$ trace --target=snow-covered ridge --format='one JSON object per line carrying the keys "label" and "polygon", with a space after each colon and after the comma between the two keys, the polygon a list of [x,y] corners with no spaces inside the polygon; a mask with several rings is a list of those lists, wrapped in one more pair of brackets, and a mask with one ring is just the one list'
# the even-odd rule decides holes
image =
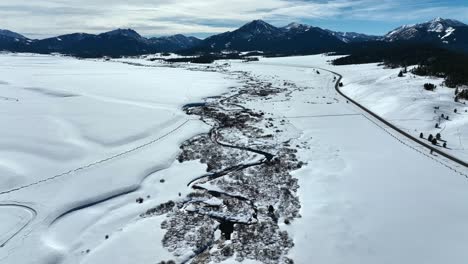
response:
{"label": "snow-covered ridge", "polygon": [[384,39],[388,41],[409,40],[420,38],[428,38],[434,35],[437,39],[444,39],[451,35],[455,32],[457,27],[468,27],[468,25],[456,20],[439,18],[435,18],[435,19],[422,23],[410,25],[405,25],[398,28],[390,32],[384,36]]}

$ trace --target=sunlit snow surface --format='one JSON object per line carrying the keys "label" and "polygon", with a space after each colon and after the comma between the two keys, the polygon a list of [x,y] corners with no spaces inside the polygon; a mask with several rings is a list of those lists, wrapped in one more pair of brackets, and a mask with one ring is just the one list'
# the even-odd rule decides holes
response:
{"label": "sunlit snow surface", "polygon": [[[397,104],[398,94],[391,88],[398,87],[401,83],[392,84],[390,76],[397,76],[398,70],[386,70],[374,65],[335,67],[326,63],[331,57],[317,56],[266,59],[248,66],[236,65],[235,69],[249,70],[268,78],[273,75],[280,79],[291,79],[300,84],[311,87],[307,92],[293,93],[293,102],[272,102],[256,106],[280,116],[289,117],[294,126],[303,131],[302,137],[296,142],[307,141],[312,149],[299,151],[301,158],[309,163],[307,167],[295,173],[300,185],[299,193],[302,206],[301,211],[302,217],[290,226],[283,226],[293,235],[295,244],[290,256],[298,263],[454,263],[464,263],[468,258],[468,254],[462,245],[468,244],[468,191],[468,181],[460,172],[467,174],[467,169],[451,164],[458,172],[449,169],[427,151],[401,137],[373,119],[363,114],[361,110],[347,103],[335,93],[331,75],[322,71],[318,77],[315,70],[319,67],[342,73],[345,78],[345,92],[367,85],[364,89],[370,91],[374,88],[391,97]],[[416,89],[427,80],[413,79],[408,78],[403,82]],[[329,104],[320,100],[324,98],[340,98],[340,104]],[[389,87],[374,87],[372,80],[383,80]],[[403,107],[390,105],[393,114]]]}
{"label": "sunlit snow surface", "polygon": [[[197,134],[208,131],[209,127],[198,120],[192,120],[181,110],[184,104],[198,102],[205,97],[220,94],[235,83],[216,73],[193,72],[181,69],[136,67],[120,63],[78,60],[73,58],[33,55],[4,55],[0,56],[0,96],[2,128],[0,132],[0,204],[10,205],[0,207],[1,229],[0,244],[7,243],[0,250],[0,259],[5,263],[32,263],[30,257],[34,255],[34,263],[59,263],[63,261],[74,263],[82,258],[70,259],[68,253],[91,248],[92,244],[83,244],[80,239],[91,235],[94,246],[104,240],[106,235],[110,236],[124,227],[133,230],[131,222],[143,211],[144,207],[135,208],[135,199],[143,195],[150,195],[154,200],[148,199],[146,206],[155,205],[183,190],[187,179],[173,188],[159,190],[157,186],[145,191],[145,185],[157,178],[174,162],[182,142]],[[206,168],[198,164],[173,168],[177,171],[186,169],[194,173],[202,174]],[[29,225],[11,240],[6,241],[27,222],[32,209],[37,214]],[[125,208],[114,215],[111,211],[120,206]],[[94,232],[93,226],[105,226],[98,232]],[[191,177],[180,171],[177,177]],[[171,177],[165,186],[169,186],[175,178]],[[26,205],[17,208],[10,204]],[[74,211],[80,216],[75,218]]]}
{"label": "sunlit snow surface", "polygon": [[[133,66],[121,63],[128,62],[157,66],[157,63],[134,59],[105,62],[76,60],[71,58],[31,55],[0,55],[0,117],[3,124],[0,134],[0,192],[24,188],[0,195],[1,244],[0,261],[13,264],[32,263],[44,264],[67,263],[105,264],[154,263],[175,258],[161,246],[163,232],[160,227],[162,217],[140,219],[139,215],[149,208],[187,193],[189,180],[204,173],[206,167],[198,162],[178,163],[175,159],[181,142],[199,133],[208,132],[208,126],[180,111],[185,103],[200,102],[203,97],[218,95],[239,84],[228,78],[229,74],[211,73],[170,68]],[[288,255],[297,263],[354,263],[359,264],[392,263],[465,263],[468,258],[468,180],[459,172],[467,174],[466,169],[430,154],[416,144],[408,141],[368,116],[339,96],[334,89],[334,75],[319,68],[326,68],[344,74],[345,91],[394,123],[403,116],[406,121],[397,125],[433,126],[428,120],[436,97],[419,90],[411,90],[412,97],[400,97],[397,89],[416,89],[427,80],[408,76],[402,79],[393,78],[398,72],[373,65],[334,67],[326,63],[328,56],[299,57],[266,59],[253,63],[230,62],[230,71],[249,71],[258,78],[271,81],[275,86],[289,80],[306,89],[292,93],[289,102],[278,97],[258,102],[245,102],[246,107],[263,111],[281,119],[288,119],[292,125],[285,133],[294,139],[291,145],[305,143],[310,149],[300,149],[299,158],[309,164],[293,174],[299,179],[302,218],[281,227],[289,232],[296,245]],[[143,206],[134,202],[138,197],[146,197]],[[430,109],[413,112],[409,107]],[[442,89],[439,98],[445,98]],[[420,107],[413,104],[424,101]],[[453,153],[463,155],[463,150]]]}

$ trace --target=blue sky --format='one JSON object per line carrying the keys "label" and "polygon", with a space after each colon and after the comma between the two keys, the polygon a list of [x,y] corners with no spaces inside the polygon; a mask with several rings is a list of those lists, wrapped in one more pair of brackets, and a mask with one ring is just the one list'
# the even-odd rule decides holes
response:
{"label": "blue sky", "polygon": [[430,20],[437,17],[456,19],[468,24],[468,0],[464,1],[460,0],[442,1],[426,0],[406,1],[396,0],[394,1],[364,1],[369,3],[369,10],[354,7],[343,10],[343,14],[334,18],[319,19],[304,19],[303,22],[339,31],[355,31],[363,33],[380,35],[404,24],[415,24]]}
{"label": "blue sky", "polygon": [[339,31],[350,31],[381,35],[401,25],[427,21],[436,17],[451,18],[468,23],[468,0],[443,0],[439,1],[431,0],[300,0],[180,0],[38,0],[32,1],[0,0],[0,28],[12,30],[34,38],[41,38],[74,32],[98,33],[118,28],[132,28],[146,36],[169,35],[179,33],[204,37],[210,35],[234,29],[254,19],[262,19],[277,26],[285,25],[291,22],[299,22]]}

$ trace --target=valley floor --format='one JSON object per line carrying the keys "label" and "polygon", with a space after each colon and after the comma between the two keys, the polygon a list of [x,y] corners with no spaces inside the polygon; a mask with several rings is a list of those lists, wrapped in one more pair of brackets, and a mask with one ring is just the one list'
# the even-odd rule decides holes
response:
{"label": "valley floor", "polygon": [[[435,155],[372,118],[337,94],[334,88],[337,76],[321,68],[343,73],[345,85],[344,92],[365,102],[358,92],[375,83],[374,76],[360,79],[350,68],[333,67],[326,63],[327,57],[317,56],[266,59],[253,63],[227,61],[208,66],[186,64],[168,65],[137,59],[110,61],[81,61],[68,58],[24,55],[0,55],[0,94],[3,98],[0,117],[5,125],[0,134],[2,148],[0,154],[0,262],[7,263],[33,263],[157,263],[170,260],[191,263],[293,263],[465,263],[468,256],[464,246],[468,243],[468,169]],[[367,104],[387,118],[401,115],[389,109],[393,104]],[[366,73],[382,71],[377,65],[366,65]],[[390,83],[394,72],[386,70],[388,78],[380,81]],[[184,113],[181,106],[193,103]],[[412,84],[411,76],[405,82]]]}
{"label": "valley floor", "polygon": [[[462,100],[455,102],[455,89],[444,86],[442,78],[417,76],[409,72],[402,77],[398,77],[401,68],[391,69],[375,64],[350,65],[342,66],[332,66],[329,61],[338,57],[330,56],[317,55],[311,56],[270,59],[269,62],[303,66],[321,67],[335,71],[344,76],[341,91],[381,117],[417,138],[423,133],[423,141],[430,144],[427,139],[431,133],[435,137],[438,132],[443,137],[436,148],[464,161],[468,162],[468,112],[466,101]],[[430,83],[438,86],[434,91],[427,91],[423,88],[425,83]],[[443,142],[447,143],[447,148],[443,147]]]}

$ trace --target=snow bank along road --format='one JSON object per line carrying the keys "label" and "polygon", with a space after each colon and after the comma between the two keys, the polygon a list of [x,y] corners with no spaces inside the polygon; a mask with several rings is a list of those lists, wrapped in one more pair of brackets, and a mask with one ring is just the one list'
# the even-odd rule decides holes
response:
{"label": "snow bank along road", "polygon": [[[300,218],[295,218],[289,225],[279,221],[279,228],[287,231],[295,246],[286,253],[297,263],[465,263],[468,258],[464,245],[468,244],[468,182],[459,173],[466,173],[466,169],[440,156],[432,156],[419,144],[407,138],[341,97],[335,89],[336,75],[313,66],[325,67],[313,57],[264,59],[254,63],[227,62],[229,66],[212,66],[180,65],[175,68],[143,67],[134,65],[161,65],[139,59],[128,59],[133,65],[108,62],[80,61],[52,56],[2,55],[0,59],[1,96],[19,99],[0,102],[5,111],[0,118],[12,124],[12,131],[1,131],[0,172],[7,177],[1,179],[0,218],[4,224],[0,229],[0,262],[17,264],[31,263],[31,256],[35,256],[35,263],[157,263],[177,258],[161,242],[165,231],[160,228],[165,216],[139,218],[140,214],[170,200],[177,201],[192,191],[187,184],[201,175],[206,175],[206,166],[197,161],[180,163],[174,161],[180,152],[179,147],[186,139],[209,132],[210,126],[196,120],[188,122],[180,106],[232,90],[248,89],[229,76],[242,71],[249,72],[253,82],[264,81],[275,87],[287,88],[290,82],[298,89],[256,100],[239,100],[240,107],[264,113],[275,129],[261,128],[265,131],[279,131],[278,145],[297,146],[297,158],[306,164],[294,173],[299,182]],[[55,175],[107,157],[115,158],[83,169],[77,173],[44,181],[48,175]],[[229,138],[229,133],[213,134],[216,142],[219,135]],[[144,145],[156,138],[162,139],[151,145]],[[179,247],[176,252],[192,254]],[[138,198],[144,198],[144,204],[135,203]],[[126,155],[118,155],[131,149],[136,149]]]}
{"label": "snow bank along road", "polygon": [[[343,77],[341,74],[330,71],[340,77],[336,84],[335,88],[339,94],[366,112],[374,117],[387,126],[395,130],[404,136],[413,141],[422,145],[428,149],[438,154],[439,154],[448,159],[465,167],[468,167],[468,163],[439,149],[424,142],[418,139],[389,122],[370,110],[359,103],[352,99],[340,90],[340,86],[339,85]],[[460,173],[464,176],[468,178],[468,175]]]}

